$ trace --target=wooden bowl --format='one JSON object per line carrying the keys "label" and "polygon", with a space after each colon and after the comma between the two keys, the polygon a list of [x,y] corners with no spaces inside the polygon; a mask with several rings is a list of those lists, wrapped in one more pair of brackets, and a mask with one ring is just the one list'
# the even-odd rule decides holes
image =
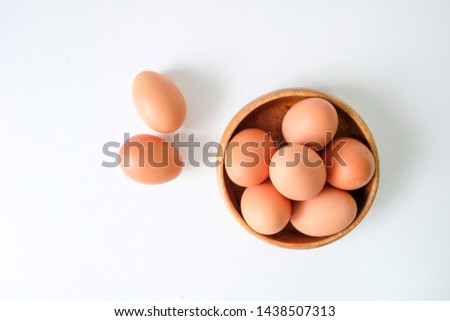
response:
{"label": "wooden bowl", "polygon": [[305,235],[299,232],[289,223],[287,227],[277,234],[271,235],[262,235],[250,228],[241,215],[240,202],[244,188],[236,185],[229,178],[226,173],[223,158],[224,153],[220,151],[217,156],[220,164],[217,169],[217,177],[221,193],[229,210],[236,220],[249,232],[260,239],[274,245],[291,249],[310,249],[326,245],[339,239],[355,228],[367,214],[374,200],[379,183],[379,157],[374,139],[369,129],[363,120],[352,108],[342,101],[327,94],[312,90],[302,89],[285,89],[272,92],[256,99],[248,104],[239,111],[230,122],[224,132],[220,142],[224,152],[231,138],[240,131],[247,128],[258,128],[271,133],[273,139],[279,143],[283,141],[281,126],[283,117],[292,105],[306,98],[319,97],[327,100],[335,106],[339,119],[339,124],[336,137],[346,136],[355,138],[361,141],[370,149],[374,156],[376,166],[374,176],[368,184],[360,189],[350,192],[356,201],[358,209],[355,220],[343,231],[326,237],[313,237]]}

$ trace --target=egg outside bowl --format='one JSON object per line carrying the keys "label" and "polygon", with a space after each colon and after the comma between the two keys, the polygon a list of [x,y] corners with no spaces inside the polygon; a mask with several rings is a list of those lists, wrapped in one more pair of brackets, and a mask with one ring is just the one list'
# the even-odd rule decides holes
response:
{"label": "egg outside bowl", "polygon": [[243,129],[250,128],[258,128],[271,133],[272,138],[279,143],[283,142],[281,126],[284,115],[295,103],[307,98],[317,97],[325,99],[333,104],[338,114],[339,120],[339,126],[335,137],[352,137],[361,141],[372,151],[375,161],[375,172],[373,177],[367,185],[355,191],[350,191],[351,195],[355,198],[358,208],[356,217],[352,223],[341,232],[326,237],[311,237],[298,232],[290,223],[279,233],[272,235],[262,235],[251,229],[242,216],[240,209],[240,201],[245,188],[238,186],[231,181],[226,173],[223,158],[224,153],[219,151],[217,158],[220,164],[217,169],[217,178],[220,191],[229,210],[235,219],[249,232],[258,238],[271,244],[281,247],[292,249],[311,249],[329,244],[343,237],[356,227],[367,214],[375,198],[379,183],[379,157],[374,139],[369,129],[363,120],[349,105],[334,97],[318,91],[303,89],[283,89],[266,94],[254,100],[242,108],[229,123],[224,132],[220,142],[223,151],[225,151],[232,137]]}

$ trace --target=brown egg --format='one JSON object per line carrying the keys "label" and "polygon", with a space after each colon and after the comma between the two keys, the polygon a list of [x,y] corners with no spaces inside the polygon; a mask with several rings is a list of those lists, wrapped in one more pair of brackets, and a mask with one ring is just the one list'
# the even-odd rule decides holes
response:
{"label": "brown egg", "polygon": [[363,143],[355,139],[346,137],[342,137],[333,140],[321,154],[321,155],[325,162],[326,166],[328,183],[335,187],[346,190],[354,190],[363,187],[370,181],[374,174],[375,170],[375,161],[372,153]]}
{"label": "brown egg", "polygon": [[225,166],[226,172],[231,180],[236,184],[240,186],[246,187],[258,185],[268,178],[269,174],[269,168],[270,160],[276,149],[276,143],[271,139],[270,134],[259,129],[249,128],[240,132],[233,137],[229,143],[225,155]]}
{"label": "brown egg", "polygon": [[247,223],[252,229],[261,234],[270,235],[280,232],[288,223],[291,215],[291,201],[280,194],[274,187],[270,181],[267,181],[259,185],[246,188],[241,199],[241,210],[243,217]]}
{"label": "brown egg", "polygon": [[292,215],[290,220],[293,226],[299,231],[306,235],[318,237],[331,235],[339,232],[343,230],[352,223],[356,216],[357,210],[357,206],[355,201],[349,193],[335,188],[326,186],[318,195],[313,198],[306,201],[297,202],[293,202],[292,207]]}
{"label": "brown egg", "polygon": [[177,150],[171,146],[169,142],[153,135],[145,135],[143,134],[134,136],[124,142],[120,149],[121,167],[125,174],[132,179],[138,182],[146,184],[160,184],[171,180],[178,176],[181,172],[183,164],[180,156]]}
{"label": "brown egg", "polygon": [[175,84],[166,77],[156,72],[150,71],[143,71],[136,76],[133,83],[132,92],[133,100],[139,115],[146,124],[152,129],[161,133],[169,133],[178,129],[182,124],[186,115],[186,104],[183,96]]}
{"label": "brown egg", "polygon": [[335,108],[329,101],[319,98],[307,98],[297,103],[291,107],[285,115],[282,122],[282,131],[285,141],[305,145],[315,150],[320,150],[326,146],[336,133],[338,125],[338,116]]}
{"label": "brown egg", "polygon": [[289,144],[279,149],[274,155],[271,160],[270,169],[270,178],[275,187],[281,194],[290,199],[295,200],[307,200],[317,195],[322,189],[326,180],[326,172],[323,161],[315,151],[303,145]]}

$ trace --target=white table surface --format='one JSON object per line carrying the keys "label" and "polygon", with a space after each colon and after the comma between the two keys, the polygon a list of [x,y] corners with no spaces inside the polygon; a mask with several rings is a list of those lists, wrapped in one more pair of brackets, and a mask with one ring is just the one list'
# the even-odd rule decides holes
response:
{"label": "white table surface", "polygon": [[[450,92],[450,2],[446,1],[137,1],[73,1],[2,1],[0,13],[0,134],[0,299],[162,299],[377,300],[450,300],[449,112]],[[161,186],[140,185],[126,178],[119,168],[102,168],[102,145],[109,141],[122,142],[124,133],[152,133],[138,117],[131,100],[131,83],[137,72],[148,69],[166,73],[184,93],[188,106],[188,115],[181,134],[194,133],[202,143],[218,140],[231,117],[250,100],[275,89],[297,87],[317,89],[335,95],[353,106],[369,125],[378,144],[381,166],[381,185],[372,210],[355,230],[337,242],[316,250],[294,251],[273,247],[249,235],[228,213],[218,191],[214,167],[186,168],[178,179]]]}

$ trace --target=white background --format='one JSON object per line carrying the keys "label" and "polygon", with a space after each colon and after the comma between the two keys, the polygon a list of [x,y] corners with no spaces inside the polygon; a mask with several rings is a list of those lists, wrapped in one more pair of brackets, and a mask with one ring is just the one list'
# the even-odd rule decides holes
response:
{"label": "white background", "polygon": [[[450,259],[449,152],[448,129],[450,122],[450,3],[446,1],[77,1],[2,1],[0,12],[0,299],[40,299],[197,300],[201,299],[338,300],[407,300],[450,299]],[[111,160],[102,153],[103,143],[123,140],[123,132],[134,134],[151,132],[138,117],[131,100],[131,83],[137,72],[148,69],[167,74],[185,94],[189,113],[180,133],[195,133],[200,142],[218,141],[227,123],[240,108],[254,98],[274,89],[303,86],[333,94],[353,106],[367,122],[378,144],[381,166],[381,183],[374,206],[360,225],[342,240],[322,248],[305,251],[284,250],[264,243],[245,232],[227,211],[218,191],[214,167],[186,168],[178,179],[160,186],[145,186],[127,179],[119,168],[103,168],[100,163]]]}

